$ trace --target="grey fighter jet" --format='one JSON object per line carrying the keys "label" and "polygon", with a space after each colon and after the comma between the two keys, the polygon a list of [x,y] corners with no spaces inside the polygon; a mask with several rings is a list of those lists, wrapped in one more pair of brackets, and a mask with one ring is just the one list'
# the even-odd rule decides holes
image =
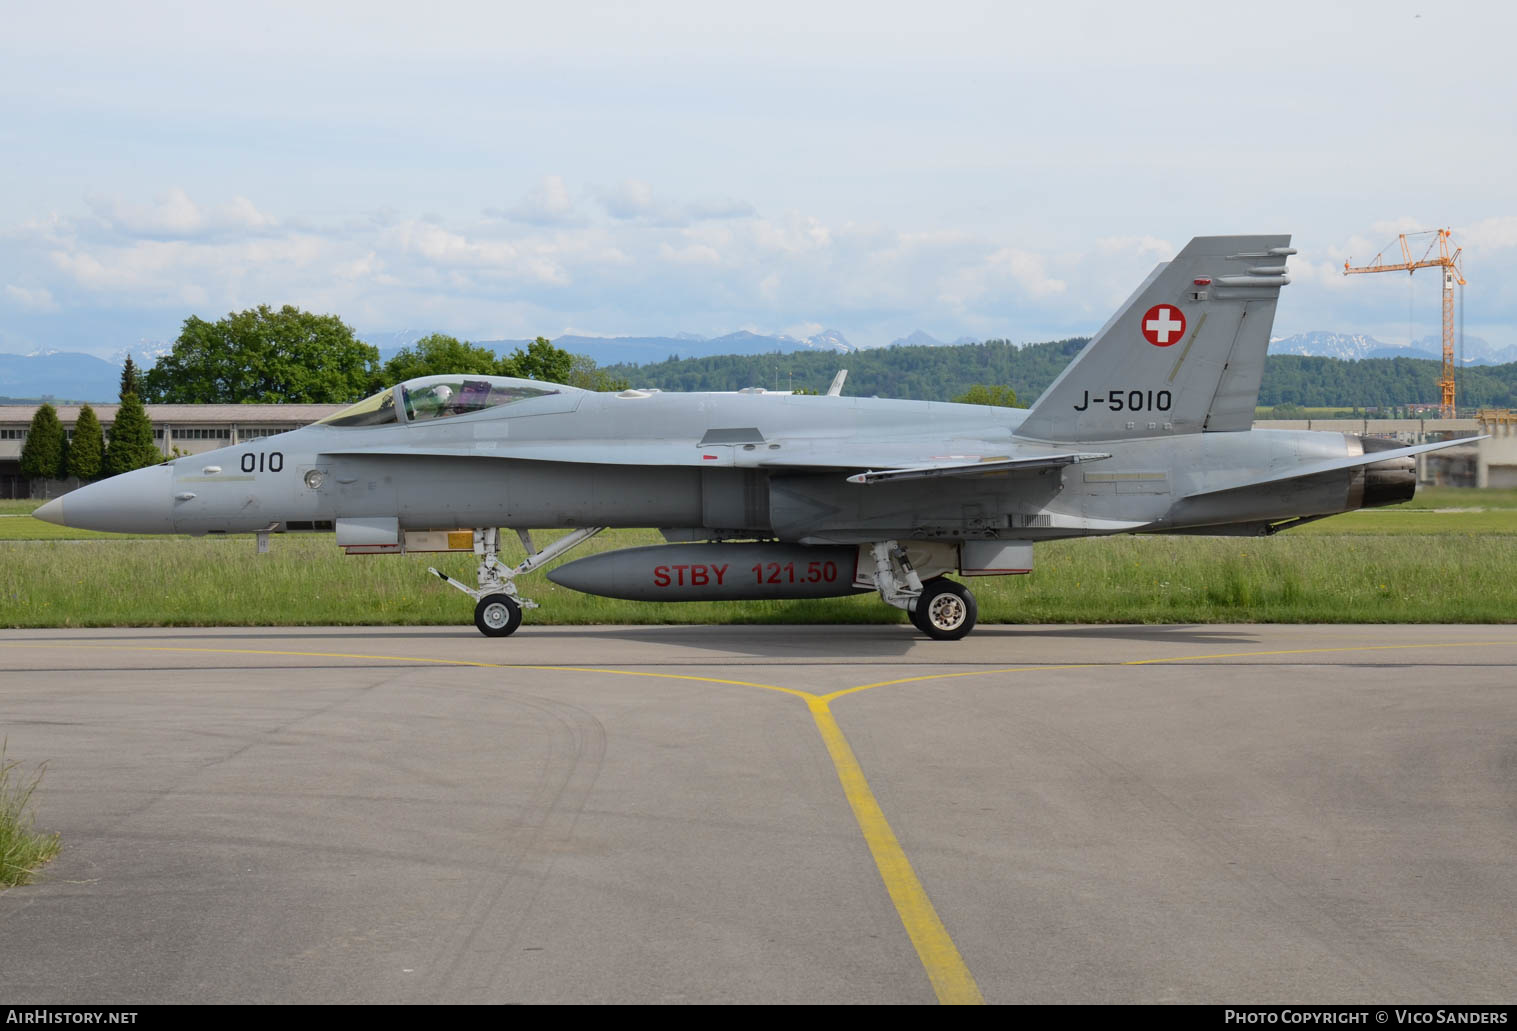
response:
{"label": "grey fighter jet", "polygon": [[[479,557],[475,587],[437,574],[475,600],[475,623],[485,635],[508,636],[535,603],[519,594],[515,581],[607,527],[659,527],[669,544],[608,552],[556,567],[550,580],[589,593],[640,600],[807,599],[874,590],[932,639],[959,639],[978,618],[974,596],[948,572],[967,577],[1027,573],[1039,540],[1124,533],[1265,535],[1323,516],[1408,500],[1415,488],[1413,456],[1453,442],[1409,446],[1339,433],[1253,430],[1252,422],[1279,290],[1288,283],[1289,236],[1194,238],[1173,261],[1159,265],[1029,410],[839,395],[801,396],[753,389],[732,393],[596,392],[531,380],[463,375],[411,379],[308,427],[114,477],[53,500],[35,514],[58,524],[101,530],[201,534],[332,529],[349,553],[468,551]],[[528,557],[514,568],[500,561],[500,529],[516,530]],[[529,532],[546,527],[573,531],[539,550]]]}

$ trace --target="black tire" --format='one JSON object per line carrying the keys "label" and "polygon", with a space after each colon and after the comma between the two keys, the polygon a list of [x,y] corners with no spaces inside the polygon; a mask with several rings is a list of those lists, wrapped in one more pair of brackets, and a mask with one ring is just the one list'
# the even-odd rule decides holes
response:
{"label": "black tire", "polygon": [[475,611],[475,625],[483,635],[494,637],[505,637],[515,632],[521,624],[522,614],[520,606],[509,595],[497,593],[484,597],[477,603]]}
{"label": "black tire", "polygon": [[959,583],[940,577],[925,582],[921,596],[912,603],[909,612],[913,624],[927,636],[936,640],[959,640],[972,630],[977,620],[977,603],[972,593]]}

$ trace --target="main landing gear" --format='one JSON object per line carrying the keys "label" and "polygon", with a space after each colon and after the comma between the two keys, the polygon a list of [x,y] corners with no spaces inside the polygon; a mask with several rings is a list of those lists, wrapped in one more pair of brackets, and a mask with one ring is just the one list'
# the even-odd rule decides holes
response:
{"label": "main landing gear", "polygon": [[882,600],[907,612],[914,626],[927,636],[936,640],[960,640],[972,630],[977,620],[977,603],[972,593],[961,584],[938,575],[923,582],[907,557],[906,551],[896,540],[873,543],[871,551],[875,566],[873,580]]}
{"label": "main landing gear", "polygon": [[977,603],[972,593],[960,583],[940,577],[925,582],[921,595],[912,602],[908,610],[913,624],[926,635],[938,640],[959,640],[972,630],[977,620]]}
{"label": "main landing gear", "polygon": [[586,527],[569,534],[540,551],[535,548],[528,530],[516,530],[528,556],[514,568],[507,568],[498,560],[499,529],[474,529],[474,551],[480,558],[477,574],[478,588],[472,588],[430,566],[429,571],[476,601],[474,620],[479,631],[486,636],[505,637],[515,632],[521,624],[524,609],[540,607],[537,603],[518,594],[514,581],[515,577],[532,571],[601,532],[605,527]]}

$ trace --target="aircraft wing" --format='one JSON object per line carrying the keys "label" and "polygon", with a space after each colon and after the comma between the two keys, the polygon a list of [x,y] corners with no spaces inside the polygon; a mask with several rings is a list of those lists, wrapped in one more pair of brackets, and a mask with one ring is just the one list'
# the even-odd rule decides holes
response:
{"label": "aircraft wing", "polygon": [[1006,453],[1005,443],[960,439],[937,445],[936,454],[920,441],[860,441],[851,439],[795,438],[748,443],[698,443],[670,440],[477,441],[458,445],[390,445],[321,449],[324,456],[409,456],[491,458],[569,463],[698,467],[764,468],[774,470],[863,470],[847,479],[860,484],[941,476],[966,476],[1025,469],[1036,469],[1107,458],[1110,454],[1085,452],[1015,456]]}
{"label": "aircraft wing", "polygon": [[1056,467],[1111,458],[1111,453],[1072,453],[1011,458],[985,459],[975,462],[948,462],[879,471],[873,470],[847,477],[849,483],[868,484],[886,481],[914,480],[946,476],[972,476],[995,472]]}
{"label": "aircraft wing", "polygon": [[1458,438],[1395,449],[1364,453],[1358,456],[1307,463],[1261,476],[1191,493],[1186,498],[1197,498],[1293,480],[1329,472],[1354,468],[1464,444],[1469,444],[1485,438],[1478,436]]}

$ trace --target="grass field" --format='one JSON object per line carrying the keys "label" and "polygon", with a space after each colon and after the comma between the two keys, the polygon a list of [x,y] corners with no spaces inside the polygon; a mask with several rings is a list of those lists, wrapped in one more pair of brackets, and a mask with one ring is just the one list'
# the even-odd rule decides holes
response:
{"label": "grass field", "polygon": [[[1354,415],[1354,406],[1350,404],[1337,406],[1310,406],[1301,408],[1299,414],[1288,417],[1294,419],[1365,419],[1365,414]],[[1255,418],[1259,420],[1274,420],[1273,406],[1255,406]],[[1434,413],[1430,418],[1437,417]],[[1416,418],[1414,415],[1407,418]]]}
{"label": "grass field", "polygon": [[41,768],[30,772],[23,770],[19,761],[7,759],[4,741],[0,741],[0,888],[29,883],[37,867],[53,858],[61,847],[57,834],[38,833],[35,829],[31,798],[42,777]]}
{"label": "grass field", "polygon": [[[974,579],[983,622],[1517,622],[1517,491],[1431,490],[1404,506],[1332,517],[1271,538],[1119,537],[1040,544],[1033,575]],[[47,540],[28,535],[28,519],[1,518],[0,622],[2,626],[467,624],[473,616],[470,600],[425,573],[428,563],[472,583],[472,557],[450,555],[346,557],[327,535],[276,535],[269,555],[258,556],[251,537]],[[519,582],[523,593],[544,605],[526,616],[534,624],[900,622],[905,616],[871,595],[820,601],[721,603],[633,603],[578,594],[531,575]],[[564,561],[609,549],[661,542],[653,531],[607,531]]]}

